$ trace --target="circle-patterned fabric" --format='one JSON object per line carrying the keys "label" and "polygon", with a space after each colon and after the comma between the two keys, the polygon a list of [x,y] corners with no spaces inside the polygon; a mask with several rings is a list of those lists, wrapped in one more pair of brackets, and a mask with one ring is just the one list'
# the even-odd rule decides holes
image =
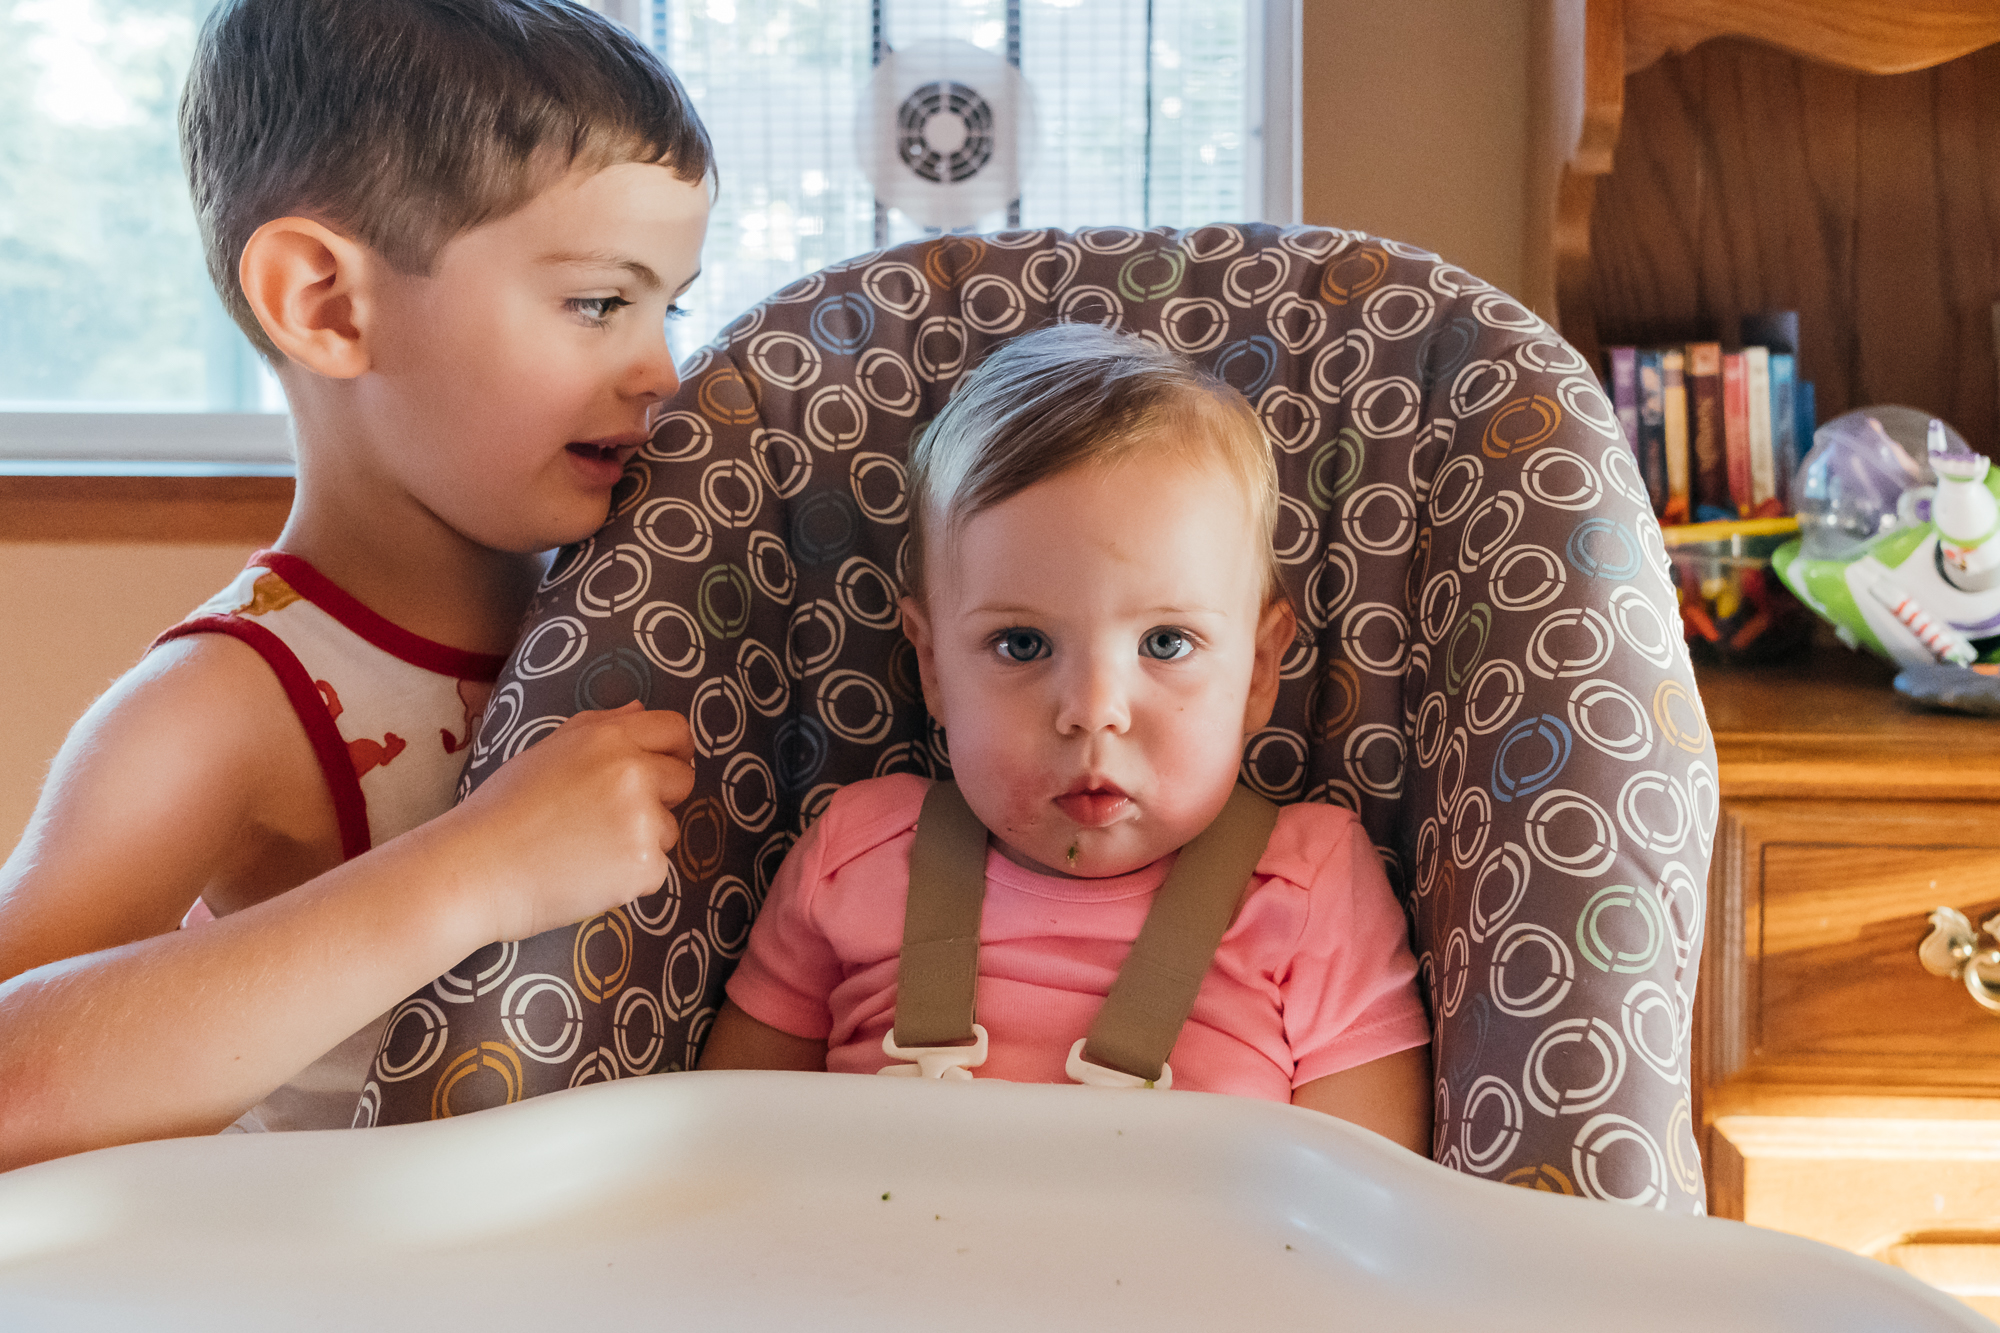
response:
{"label": "circle-patterned fabric", "polygon": [[580,710],[640,701],[689,716],[699,757],[673,873],[657,893],[573,927],[481,950],[395,1011],[356,1119],[366,1125],[453,1115],[572,1085],[691,1067],[778,862],[839,785],[876,774],[949,772],[945,737],[927,719],[895,603],[906,552],[906,450],[967,370],[1004,338],[1057,321],[1117,326],[1181,352],[1243,391],[1272,441],[1284,493],[1277,546],[1301,625],[1272,723],[1245,745],[1244,781],[1276,801],[1335,801],[1360,813],[1407,908],[1435,1029],[1437,1161],[1494,1180],[1677,1211],[1703,1208],[1688,1077],[1692,999],[1718,799],[1715,761],[1644,484],[1604,395],[1580,356],[1514,299],[1426,252],[1338,229],[1214,225],[1190,231],[1101,229],[942,237],[862,256],[802,279],[746,313],[684,368],[684,385],[618,488],[608,525],[555,560],[475,741],[464,790]]}

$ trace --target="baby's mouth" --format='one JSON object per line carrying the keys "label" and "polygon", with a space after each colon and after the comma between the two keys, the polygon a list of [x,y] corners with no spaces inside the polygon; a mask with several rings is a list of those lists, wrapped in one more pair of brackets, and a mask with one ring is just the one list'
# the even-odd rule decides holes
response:
{"label": "baby's mouth", "polygon": [[1130,798],[1114,784],[1099,782],[1086,782],[1055,798],[1055,803],[1067,817],[1083,828],[1103,828],[1122,818],[1131,808]]}

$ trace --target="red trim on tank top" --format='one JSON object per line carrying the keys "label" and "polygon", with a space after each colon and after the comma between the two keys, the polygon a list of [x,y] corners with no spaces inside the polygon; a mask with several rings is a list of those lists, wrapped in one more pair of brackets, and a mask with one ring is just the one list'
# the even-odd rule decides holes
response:
{"label": "red trim on tank top", "polygon": [[369,608],[326,577],[303,558],[282,551],[262,550],[253,555],[246,566],[269,568],[294,589],[363,640],[409,664],[444,676],[490,683],[497,681],[507,657],[501,655],[472,652],[432,641],[397,625]]}
{"label": "red trim on tank top", "polygon": [[219,633],[233,637],[257,651],[277,677],[312,746],[333,803],[342,846],[343,859],[351,859],[370,849],[372,842],[365,799],[345,742],[316,684],[288,646],[274,632],[246,618],[229,615],[209,615],[189,619],[159,635],[152,646],[198,633]]}

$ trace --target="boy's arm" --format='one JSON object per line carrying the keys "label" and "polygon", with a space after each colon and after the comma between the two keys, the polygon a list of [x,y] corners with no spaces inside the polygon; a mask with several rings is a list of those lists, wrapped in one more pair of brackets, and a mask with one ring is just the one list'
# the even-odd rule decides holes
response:
{"label": "boy's arm", "polygon": [[1311,1081],[1293,1090],[1292,1104],[1325,1113],[1376,1132],[1423,1156],[1430,1156],[1432,1121],[1432,1085],[1429,1047],[1422,1044]]}
{"label": "boy's arm", "polygon": [[[0,872],[0,1014],[0,1169],[117,1142],[215,1131],[384,1010],[488,941],[527,936],[604,910],[658,887],[678,828],[668,810],[691,786],[686,725],[676,715],[629,710],[581,715],[438,819],[283,893],[278,891],[339,858],[309,834],[331,822],[299,813],[300,802],[327,803],[316,766],[281,689],[255,654],[230,640],[208,636],[163,647],[97,703],[64,745],[26,835]],[[193,899],[219,885],[263,901],[192,931],[172,929]]]}

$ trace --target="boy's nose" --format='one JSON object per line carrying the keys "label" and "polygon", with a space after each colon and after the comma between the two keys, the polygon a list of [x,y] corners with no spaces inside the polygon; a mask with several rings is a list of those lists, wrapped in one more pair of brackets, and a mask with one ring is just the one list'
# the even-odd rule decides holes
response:
{"label": "boy's nose", "polygon": [[650,337],[636,353],[627,369],[625,389],[628,396],[651,402],[667,399],[678,389],[679,381],[672,354],[662,329],[655,335]]}
{"label": "boy's nose", "polygon": [[1122,673],[1114,663],[1086,658],[1073,666],[1063,683],[1056,723],[1058,731],[1065,735],[1085,735],[1101,731],[1123,734],[1130,727],[1130,704]]}

